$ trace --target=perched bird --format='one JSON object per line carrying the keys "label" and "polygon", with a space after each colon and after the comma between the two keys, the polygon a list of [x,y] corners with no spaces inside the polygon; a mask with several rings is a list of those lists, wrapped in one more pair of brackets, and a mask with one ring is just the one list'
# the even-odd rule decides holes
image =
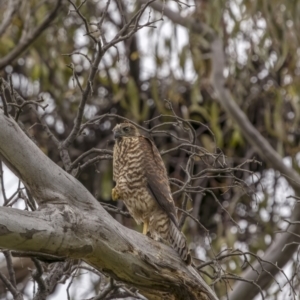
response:
{"label": "perched bird", "polygon": [[180,256],[186,263],[190,264],[191,258],[185,237],[178,227],[178,221],[174,203],[171,192],[166,170],[161,156],[154,143],[146,137],[141,135],[136,127],[129,122],[125,122],[117,125],[113,130],[116,141],[113,153],[113,178],[117,185],[112,190],[112,199],[116,200],[120,199],[123,200],[129,212],[138,224],[143,223],[143,234],[150,233],[151,237],[157,240],[160,238],[169,242],[174,249],[178,252]]}

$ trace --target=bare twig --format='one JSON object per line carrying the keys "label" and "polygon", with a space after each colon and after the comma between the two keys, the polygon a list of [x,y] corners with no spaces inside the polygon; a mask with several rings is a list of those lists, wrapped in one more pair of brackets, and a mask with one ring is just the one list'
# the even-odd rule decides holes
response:
{"label": "bare twig", "polygon": [[74,10],[77,14],[82,20],[84,24],[86,30],[86,34],[85,35],[89,36],[93,41],[96,45],[98,42],[95,37],[91,34],[88,24],[88,22],[81,12],[80,11],[81,7],[85,4],[86,0],[82,1],[82,2],[77,8],[74,2],[70,0],[67,1],[73,6]]}
{"label": "bare twig", "polygon": [[33,261],[36,268],[36,269],[32,274],[33,279],[37,282],[39,290],[38,290],[37,294],[41,294],[42,295],[46,294],[47,288],[46,284],[43,278],[42,277],[43,273],[43,269],[41,264],[36,258],[32,258],[32,262]]}
{"label": "bare twig", "polygon": [[3,253],[5,257],[7,265],[8,273],[9,273],[9,277],[10,281],[14,288],[16,288],[16,283],[15,272],[13,266],[11,255],[10,251],[3,251]]}
{"label": "bare twig", "polygon": [[23,300],[23,296],[22,295],[13,285],[0,271],[0,278],[5,285],[11,293],[13,296],[15,300]]}
{"label": "bare twig", "polygon": [[[104,51],[115,45],[120,42],[130,38],[131,36],[139,30],[145,27],[150,26],[155,23],[159,21],[162,21],[162,18],[153,21],[149,21],[146,23],[142,25],[138,24],[142,16],[146,9],[152,3],[156,1],[154,0],[148,0],[142,8],[136,12],[130,20],[123,27],[116,35],[111,41],[104,45],[103,50]],[[130,30],[126,35],[125,33],[130,29]]]}
{"label": "bare twig", "polygon": [[110,150],[104,149],[100,149],[92,148],[78,157],[77,159],[73,161],[70,167],[71,170],[75,168],[82,160],[91,154],[98,154],[96,153],[103,154],[112,155],[112,151]]}
{"label": "bare twig", "polygon": [[76,174],[74,171],[74,175],[77,177],[79,176],[80,172],[89,166],[95,164],[100,161],[103,160],[111,160],[113,156],[106,154],[105,155],[97,156],[94,158],[88,160],[84,163],[81,166],[80,164],[76,170]]}
{"label": "bare twig", "polygon": [[3,164],[1,160],[0,163],[0,178],[1,184],[0,182],[1,186],[2,195],[4,202],[5,205],[9,200],[7,199],[4,183],[4,179]]}
{"label": "bare twig", "polygon": [[[97,45],[98,49],[95,56],[89,75],[88,80],[86,87],[83,91],[81,100],[78,109],[77,115],[75,119],[75,123],[73,128],[70,134],[69,135],[61,145],[61,149],[64,150],[69,148],[70,144],[74,141],[76,137],[79,132],[83,116],[84,110],[85,105],[91,92],[92,88],[92,83],[96,74],[102,55],[104,54],[102,50],[101,51],[101,46],[99,42],[97,42]],[[67,166],[68,171],[70,170],[70,166],[71,164],[70,162]]]}
{"label": "bare twig", "polygon": [[8,105],[7,100],[5,94],[5,89],[3,84],[3,80],[4,79],[0,78],[0,94],[3,106],[3,109],[5,116],[9,117],[7,116],[9,116],[8,111],[8,107],[7,107]]}
{"label": "bare twig", "polygon": [[44,100],[42,99],[40,100],[34,101],[28,100],[20,105],[13,103],[9,103],[8,105],[16,107],[20,109],[20,110],[24,108],[27,105],[31,105],[31,104],[42,108],[44,111],[48,106],[48,104],[44,105],[42,105],[38,102],[43,102]]}
{"label": "bare twig", "polygon": [[68,56],[70,57],[74,55],[80,55],[84,57],[89,61],[90,65],[92,65],[92,61],[91,60],[88,56],[88,55],[85,54],[78,51],[74,51],[74,52],[67,54],[60,54],[63,56]]}
{"label": "bare twig", "polygon": [[132,218],[129,212],[123,211],[112,205],[102,202],[100,202],[103,207],[108,211],[113,213],[120,214],[128,218]]}
{"label": "bare twig", "polygon": [[177,209],[183,213],[185,215],[189,217],[193,220],[207,233],[209,233],[208,229],[203,226],[198,219],[197,219],[187,211],[183,209],[177,207]]}
{"label": "bare twig", "polygon": [[93,300],[98,300],[105,299],[106,296],[115,289],[118,287],[114,284],[114,281],[111,277],[109,281],[107,284],[101,292],[101,293],[92,299]]}
{"label": "bare twig", "polygon": [[[28,104],[29,108],[32,109],[33,112],[43,127],[46,132],[48,136],[58,148],[59,145],[59,141],[58,140],[51,131],[48,126],[45,120],[40,115],[35,108],[36,107],[32,104]],[[10,90],[11,96],[14,99],[22,104],[28,102],[14,89],[13,89],[11,81],[10,83],[6,81],[2,78],[4,86]],[[18,119],[17,115],[16,117],[16,121]]]}

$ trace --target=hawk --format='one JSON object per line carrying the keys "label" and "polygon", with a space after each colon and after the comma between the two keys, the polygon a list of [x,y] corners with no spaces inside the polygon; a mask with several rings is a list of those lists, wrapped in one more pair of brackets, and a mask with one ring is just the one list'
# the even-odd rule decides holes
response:
{"label": "hawk", "polygon": [[112,190],[112,199],[116,200],[120,199],[123,200],[129,212],[138,224],[143,223],[143,234],[150,233],[151,237],[157,240],[160,238],[170,243],[184,261],[189,264],[192,260],[187,246],[186,239],[178,227],[178,221],[174,202],[172,196],[165,166],[158,150],[153,142],[146,137],[141,135],[136,127],[130,123],[126,122],[117,125],[113,130],[116,142],[114,147],[113,156],[113,178],[117,185]]}

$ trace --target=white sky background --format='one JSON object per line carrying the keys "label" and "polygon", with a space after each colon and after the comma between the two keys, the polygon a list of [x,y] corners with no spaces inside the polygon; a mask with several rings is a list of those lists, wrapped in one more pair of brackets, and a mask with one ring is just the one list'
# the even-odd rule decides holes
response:
{"label": "white sky background", "polygon": [[[141,78],[145,79],[155,74],[157,70],[154,57],[156,42],[162,40],[166,37],[171,38],[175,49],[181,50],[188,42],[188,35],[187,30],[183,27],[177,25],[177,36],[174,35],[172,23],[164,16],[164,21],[156,24],[159,29],[149,38],[149,28],[144,28],[137,33],[141,55]],[[294,205],[292,201],[286,201],[287,196],[293,195],[293,191],[288,185],[285,179],[282,178],[278,183],[275,196],[269,198],[269,208],[260,211],[262,219],[267,221],[273,200],[280,204],[281,209],[278,213],[281,217],[288,218],[291,213],[291,209]],[[164,46],[163,43],[159,43],[158,51],[161,55],[169,58],[170,66],[177,79],[183,78],[190,81],[194,81],[197,78],[192,65],[191,59],[187,60],[186,72],[184,74],[179,66],[179,61],[177,52],[169,53]],[[94,294],[86,292],[92,289],[92,282],[97,279],[96,275],[86,274],[75,280],[74,289],[70,288],[70,294],[79,299],[92,297]],[[236,53],[236,59],[241,63],[246,59],[245,55],[248,47],[248,42],[238,37],[230,46],[229,52]],[[18,179],[4,166],[4,183],[8,197],[14,193],[18,184]],[[66,288],[69,282],[68,280],[65,285],[60,284],[57,289],[57,293],[49,297],[48,300],[54,300],[67,299]],[[265,27],[263,19],[259,30],[254,31],[252,27],[251,21],[244,23],[245,29],[253,32],[253,40],[258,40],[262,34],[261,30]],[[273,178],[274,170],[270,169],[265,181],[264,187],[271,195],[273,187]],[[84,47],[87,38],[83,36],[84,30],[78,30],[77,35],[77,43],[82,47],[82,52],[88,52]],[[126,64],[121,60],[125,50],[121,44],[118,46],[121,59],[119,64],[119,68],[127,72]],[[106,32],[108,41],[112,38],[116,32],[107,25]],[[162,67],[159,71],[158,75],[164,77],[168,75],[169,67]],[[54,103],[45,93],[44,98],[51,105],[46,109],[51,110],[55,109]],[[89,68],[79,57],[73,56],[74,63],[82,62],[82,68]],[[168,6],[178,12],[178,5],[174,2],[168,2]],[[189,8],[184,8],[181,13],[185,16],[189,14],[193,9],[193,7]],[[18,201],[14,206],[15,208],[24,209],[24,205],[23,201]],[[256,193],[256,198],[258,202],[263,200],[263,191]],[[280,299],[286,299],[288,288],[286,285]],[[236,12],[237,18],[240,12],[239,7],[232,2]],[[290,275],[291,269],[290,264],[285,267],[286,274]],[[283,285],[286,280],[281,276],[277,276],[280,283]],[[202,247],[199,251],[199,256],[205,257],[205,252]],[[109,52],[104,58],[105,62],[109,64],[110,60]],[[285,158],[284,161],[287,165],[291,164],[291,158]],[[32,92],[40,87],[35,84],[31,88]],[[240,223],[242,229],[247,227],[248,224]],[[112,79],[117,73],[111,70]],[[236,247],[242,248],[246,245],[237,244]],[[29,284],[27,289],[32,291],[32,284]],[[114,11],[113,1],[109,10]],[[277,285],[273,284],[271,289],[276,290]],[[1,193],[0,198],[0,204],[4,201]],[[70,89],[74,83],[70,80]],[[272,58],[268,64],[272,66]],[[54,121],[49,119],[46,121],[50,123]],[[229,29],[231,25],[230,20],[228,22]],[[267,69],[262,76],[266,76]],[[283,228],[287,225],[282,223]],[[257,300],[262,298],[258,295]],[[62,124],[60,129],[63,130]],[[148,13],[144,14],[148,17]]]}

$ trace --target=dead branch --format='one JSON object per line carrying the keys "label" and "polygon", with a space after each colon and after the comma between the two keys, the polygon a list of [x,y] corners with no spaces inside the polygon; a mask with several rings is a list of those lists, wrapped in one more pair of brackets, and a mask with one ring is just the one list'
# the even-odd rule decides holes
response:
{"label": "dead branch", "polygon": [[[64,171],[43,154],[37,147],[25,134],[12,119],[6,117],[0,111],[0,121],[1,125],[0,142],[10,137],[10,143],[0,143],[0,156],[11,169],[25,184],[35,199],[44,209],[32,212],[18,210],[4,207],[0,208],[0,246],[11,250],[28,251],[72,258],[80,258],[99,270],[105,270],[112,278],[126,282],[142,290],[159,295],[166,292],[171,293],[179,299],[218,299],[193,268],[186,266],[169,246],[165,245],[124,227],[114,220],[76,179]],[[31,237],[28,243],[28,236]]]}

